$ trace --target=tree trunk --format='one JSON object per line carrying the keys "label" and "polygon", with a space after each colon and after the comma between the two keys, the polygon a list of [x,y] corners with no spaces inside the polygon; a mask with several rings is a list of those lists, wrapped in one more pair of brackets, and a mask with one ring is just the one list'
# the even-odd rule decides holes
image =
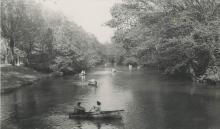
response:
{"label": "tree trunk", "polygon": [[14,46],[14,41],[12,37],[10,37],[9,45],[11,54],[11,62],[10,62],[14,67],[15,63],[15,59]]}
{"label": "tree trunk", "polygon": [[17,56],[17,64],[15,64],[19,66],[20,64],[20,59],[18,55]]}

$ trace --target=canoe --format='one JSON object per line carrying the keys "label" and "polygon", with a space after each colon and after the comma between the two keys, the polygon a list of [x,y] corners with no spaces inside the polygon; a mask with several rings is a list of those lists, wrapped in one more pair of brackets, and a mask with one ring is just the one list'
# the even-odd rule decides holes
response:
{"label": "canoe", "polygon": [[114,72],[118,72],[117,71],[116,69],[112,69],[113,74]]}
{"label": "canoe", "polygon": [[85,74],[87,73],[81,73],[78,75],[83,76],[87,75]]}
{"label": "canoe", "polygon": [[69,118],[74,119],[105,119],[118,118],[122,118],[122,112],[125,110],[115,110],[113,111],[101,111],[100,113],[92,112],[87,112],[79,114],[75,113],[71,112],[73,113],[69,113]]}
{"label": "canoe", "polygon": [[88,85],[98,86],[97,85],[97,81],[93,79],[88,81]]}
{"label": "canoe", "polygon": [[97,86],[97,82],[88,82],[88,85]]}

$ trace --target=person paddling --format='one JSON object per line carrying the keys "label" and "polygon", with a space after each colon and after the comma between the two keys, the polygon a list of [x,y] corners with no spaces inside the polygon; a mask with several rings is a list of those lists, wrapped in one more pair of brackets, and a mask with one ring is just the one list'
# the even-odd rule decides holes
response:
{"label": "person paddling", "polygon": [[78,102],[76,107],[74,107],[74,112],[79,114],[84,113],[85,113],[85,108],[81,106],[81,102]]}
{"label": "person paddling", "polygon": [[93,106],[93,107],[90,111],[98,113],[102,112],[101,111],[101,102],[99,101],[97,101],[97,105],[95,106]]}

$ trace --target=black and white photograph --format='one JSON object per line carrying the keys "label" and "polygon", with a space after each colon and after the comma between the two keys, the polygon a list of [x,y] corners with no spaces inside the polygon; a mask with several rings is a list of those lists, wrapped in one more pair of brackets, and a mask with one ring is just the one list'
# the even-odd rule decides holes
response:
{"label": "black and white photograph", "polygon": [[0,93],[0,129],[220,129],[220,0],[1,0],[0,19],[1,26],[0,49]]}

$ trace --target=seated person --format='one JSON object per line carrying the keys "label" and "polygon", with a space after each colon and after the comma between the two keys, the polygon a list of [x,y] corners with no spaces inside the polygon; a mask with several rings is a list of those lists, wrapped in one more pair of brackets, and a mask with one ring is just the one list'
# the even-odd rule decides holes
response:
{"label": "seated person", "polygon": [[81,106],[81,102],[78,102],[76,107],[74,108],[74,112],[77,113],[81,114],[79,113],[85,113],[85,108]]}
{"label": "seated person", "polygon": [[101,111],[101,102],[97,101],[97,105],[96,106],[92,106],[94,107],[89,111],[100,113]]}

